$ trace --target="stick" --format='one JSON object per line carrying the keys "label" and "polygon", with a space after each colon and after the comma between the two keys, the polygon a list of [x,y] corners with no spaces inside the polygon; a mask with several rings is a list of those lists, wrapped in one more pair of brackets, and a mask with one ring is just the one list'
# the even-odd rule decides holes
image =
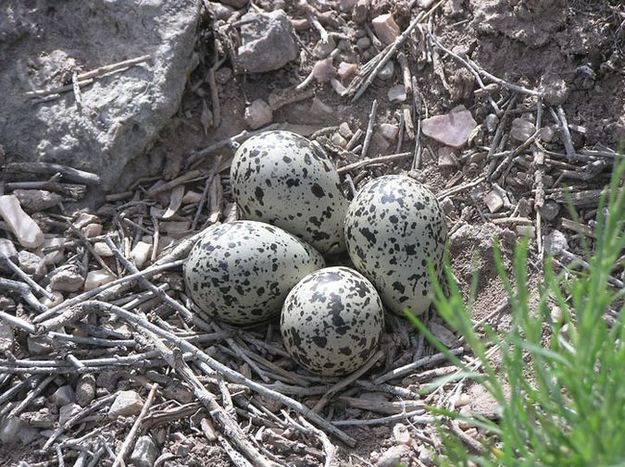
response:
{"label": "stick", "polygon": [[360,155],[363,160],[366,156],[370,143],[373,132],[373,128],[375,123],[375,117],[377,109],[378,104],[377,99],[374,99],[372,104],[367,128],[364,141],[362,150]]}
{"label": "stick", "polygon": [[[390,371],[389,372],[379,376],[373,380],[374,384],[380,384],[392,379],[400,377],[410,373],[417,369],[444,361],[447,359],[446,355],[439,353],[427,357],[421,358],[413,362]],[[460,355],[464,352],[464,348],[460,347],[449,351],[454,355]]]}
{"label": "stick", "polygon": [[373,164],[385,163],[397,161],[406,159],[413,156],[412,151],[403,153],[380,156],[374,158],[363,160],[358,161],[339,168],[337,170],[338,173],[341,174]]}
{"label": "stick", "polygon": [[263,385],[249,379],[236,371],[214,359],[194,345],[189,343],[172,333],[164,330],[144,318],[111,304],[92,300],[83,302],[74,309],[67,311],[60,316],[39,324],[37,330],[41,333],[53,330],[66,324],[71,321],[79,320],[90,312],[114,314],[125,320],[138,325],[164,339],[176,346],[183,352],[191,352],[197,361],[199,367],[210,375],[216,372],[220,374],[231,382],[244,385],[264,397],[280,402],[301,414],[320,427],[332,434],[351,447],[355,446],[356,440],[336,427],[301,403],[267,388]]}
{"label": "stick", "polygon": [[5,170],[5,174],[9,179],[11,175],[16,175],[23,176],[24,172],[39,175],[51,176],[58,172],[62,175],[65,180],[92,186],[96,186],[101,184],[101,180],[99,176],[95,174],[59,164],[43,162],[15,162],[7,164]]}
{"label": "stick", "polygon": [[140,413],[133,425],[131,429],[125,437],[124,441],[113,463],[113,467],[124,466],[124,458],[129,450],[134,444],[144,419],[154,400],[158,384],[154,383],[152,386]]}

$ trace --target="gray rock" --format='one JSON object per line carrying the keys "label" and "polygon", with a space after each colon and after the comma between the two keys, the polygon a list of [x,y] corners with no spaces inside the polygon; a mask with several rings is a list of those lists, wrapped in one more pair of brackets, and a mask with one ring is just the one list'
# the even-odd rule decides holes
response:
{"label": "gray rock", "polygon": [[[12,13],[0,15],[0,92],[4,98],[0,111],[0,138],[7,152],[25,155],[31,160],[55,162],[95,173],[102,177],[102,189],[123,189],[139,175],[144,176],[160,171],[160,161],[149,165],[145,150],[179,107],[188,72],[191,67],[196,28],[200,13],[199,3],[192,0],[152,0],[139,6],[124,0],[112,0],[104,3],[69,0],[55,4],[54,8],[33,8],[20,0],[5,0],[2,10]],[[78,108],[73,92],[62,93],[60,97],[43,102],[31,102],[24,94],[30,90],[55,88],[69,83],[73,71],[84,72],[150,53],[151,60],[112,75],[96,79],[94,83],[82,87],[82,111]]]}
{"label": "gray rock", "polygon": [[42,258],[35,254],[26,250],[21,250],[18,255],[18,262],[19,266],[25,273],[30,274],[34,274],[41,275],[45,274],[46,270],[45,264]]}
{"label": "gray rock", "polygon": [[42,338],[27,336],[27,348],[30,354],[34,355],[49,354],[52,349],[49,343],[42,340]]}
{"label": "gray rock", "polygon": [[11,272],[11,270],[5,263],[4,259],[7,258],[14,262],[17,260],[18,253],[13,242],[8,239],[4,238],[0,238],[0,271],[5,272]]}
{"label": "gray rock", "polygon": [[568,242],[564,234],[558,230],[553,230],[550,234],[546,235],[544,239],[544,249],[547,254],[556,255],[563,251],[568,249]]}
{"label": "gray rock", "polygon": [[52,394],[51,398],[54,403],[59,407],[65,406],[66,405],[75,402],[76,398],[74,391],[71,386],[65,385],[60,387]]}
{"label": "gray rock", "polygon": [[108,414],[110,418],[115,418],[123,416],[137,415],[142,409],[144,402],[137,392],[130,390],[120,391],[110,408]]}
{"label": "gray rock", "polygon": [[411,448],[404,444],[401,444],[390,448],[382,454],[375,464],[378,467],[395,467],[400,464],[405,465],[410,465],[410,459],[412,451]]}
{"label": "gray rock", "polygon": [[371,40],[367,37],[366,36],[358,39],[356,43],[356,47],[360,50],[362,51],[368,49],[371,45]]}
{"label": "gray rock", "polygon": [[158,455],[158,448],[153,440],[151,436],[144,435],[138,438],[130,458],[130,460],[135,467],[151,467],[154,463]]}
{"label": "gray rock", "polygon": [[250,73],[260,73],[279,69],[298,56],[298,47],[294,39],[295,35],[291,22],[283,10],[279,9],[268,13],[247,13],[240,19],[251,22],[242,26],[241,31],[242,46],[238,47],[237,58],[237,64]]}
{"label": "gray rock", "polygon": [[520,142],[524,142],[532,136],[536,130],[535,125],[531,122],[523,118],[515,118],[512,122],[510,133],[510,136],[515,140]]}
{"label": "gray rock", "polygon": [[83,407],[84,407],[91,403],[91,402],[95,396],[96,388],[95,377],[91,374],[83,374],[79,379],[76,385],[76,389],[75,394],[76,398],[76,402]]}
{"label": "gray rock", "polygon": [[221,0],[221,3],[233,7],[237,9],[241,8],[247,5],[249,0]]}
{"label": "gray rock", "polygon": [[382,68],[378,74],[377,77],[382,80],[388,80],[392,78],[394,74],[395,67],[393,61],[389,60]]}
{"label": "gray rock", "polygon": [[245,110],[244,118],[247,125],[254,130],[262,127],[272,122],[273,115],[270,107],[263,99],[255,99]]}
{"label": "gray rock", "polygon": [[561,77],[554,73],[548,72],[541,79],[541,90],[544,94],[544,99],[547,104],[555,106],[564,104],[568,98],[569,93],[569,89],[565,81]]}
{"label": "gray rock", "polygon": [[540,209],[541,214],[545,220],[550,221],[554,220],[558,215],[560,211],[560,207],[558,203],[554,201],[547,200],[544,204]]}
{"label": "gray rock", "polygon": [[61,426],[71,418],[83,409],[77,404],[75,403],[70,403],[59,408],[59,413],[58,422]]}
{"label": "gray rock", "polygon": [[81,289],[84,283],[84,277],[77,272],[71,269],[57,269],[50,278],[50,289],[54,291],[67,292],[75,292]]}
{"label": "gray rock", "polygon": [[[12,350],[15,342],[13,330],[12,326],[8,322],[4,321],[0,321],[0,354],[4,354],[4,352],[8,350]],[[2,309],[2,305],[0,303],[0,309]]]}
{"label": "gray rock", "polygon": [[18,435],[21,430],[25,427],[25,423],[21,419],[17,417],[10,417],[0,421],[0,441],[5,444],[11,444],[15,443],[18,439]]}

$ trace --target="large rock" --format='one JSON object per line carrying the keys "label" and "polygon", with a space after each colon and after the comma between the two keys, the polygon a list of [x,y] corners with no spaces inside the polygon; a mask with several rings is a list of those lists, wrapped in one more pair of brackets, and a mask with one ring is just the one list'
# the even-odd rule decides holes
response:
{"label": "large rock", "polygon": [[[106,190],[121,190],[135,178],[159,170],[161,161],[155,161],[150,165],[144,151],[178,108],[192,60],[193,47],[200,3],[193,0],[151,0],[139,3],[122,0],[110,0],[106,2],[84,2],[80,0],[68,0],[51,4],[42,0],[26,3],[19,0],[4,0],[0,18],[0,93],[3,97],[0,107],[0,141],[9,156],[18,154],[26,160],[54,162],[97,173],[102,179],[102,188]],[[100,79],[82,88],[82,110],[78,109],[73,92],[64,93],[58,98],[42,102],[32,101],[24,94],[29,91],[54,88],[69,84],[74,71],[79,73],[149,54],[152,60]]]}
{"label": "large rock", "polygon": [[238,48],[237,62],[240,67],[251,73],[260,73],[279,69],[298,56],[298,47],[295,41],[295,34],[291,22],[283,10],[279,9],[268,13],[247,13],[242,17],[242,21],[252,21],[242,26],[241,30],[242,46]]}

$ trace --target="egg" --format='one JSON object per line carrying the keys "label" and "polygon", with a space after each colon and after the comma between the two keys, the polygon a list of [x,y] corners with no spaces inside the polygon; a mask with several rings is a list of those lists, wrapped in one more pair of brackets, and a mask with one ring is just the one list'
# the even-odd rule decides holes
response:
{"label": "egg", "polygon": [[333,163],[320,146],[299,135],[286,131],[267,131],[249,138],[237,149],[231,167],[231,178],[232,192],[243,218],[265,222],[282,228],[304,240],[323,253],[345,251],[343,224],[345,213],[349,204],[340,189],[338,173]]}
{"label": "egg", "polygon": [[280,326],[285,348],[294,360],[309,371],[325,376],[344,375],[352,372],[361,367],[376,351],[384,325],[384,314],[382,302],[372,283],[355,270],[339,266],[320,269],[305,277],[291,290],[286,299],[282,310]]}
{"label": "egg", "polygon": [[444,215],[433,193],[423,185],[409,177],[401,175],[386,175],[373,180],[362,187],[349,206],[345,222],[345,234],[348,253],[355,267],[374,283],[385,305],[391,310],[400,315],[408,308],[415,314],[423,313],[431,303],[433,295],[426,265],[431,262],[436,270],[440,271],[447,234],[447,229]]}
{"label": "egg", "polygon": [[190,297],[198,307],[208,314],[227,323],[238,324],[251,324],[266,320],[278,314],[289,291],[304,277],[325,265],[323,258],[315,249],[280,228],[253,221],[236,221],[208,228],[190,252],[184,267],[185,284]]}

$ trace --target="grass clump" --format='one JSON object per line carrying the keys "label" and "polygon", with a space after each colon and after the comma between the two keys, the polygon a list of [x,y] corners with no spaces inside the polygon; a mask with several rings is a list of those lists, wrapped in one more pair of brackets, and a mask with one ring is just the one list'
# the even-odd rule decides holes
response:
{"label": "grass clump", "polygon": [[[510,330],[499,332],[487,327],[478,334],[471,321],[470,306],[465,303],[448,266],[444,269],[450,292],[445,294],[440,283],[435,281],[435,307],[446,322],[462,336],[482,365],[480,373],[471,372],[459,359],[448,352],[416,316],[407,316],[437,349],[447,353],[449,359],[467,375],[486,389],[498,403],[500,418],[496,421],[474,418],[469,420],[487,433],[480,455],[469,455],[467,449],[451,434],[444,435],[446,448],[441,464],[465,465],[469,462],[479,465],[520,465],[589,466],[625,465],[625,334],[623,298],[625,291],[610,287],[608,281],[625,247],[625,190],[618,187],[625,171],[625,162],[614,167],[610,190],[599,206],[595,240],[592,249],[586,245],[589,267],[580,275],[556,273],[549,257],[545,262],[543,283],[538,292],[538,303],[531,307],[527,283],[528,241],[521,241],[515,250],[513,280],[505,273],[500,252],[495,247],[495,260],[509,298],[512,322]],[[485,352],[493,345],[500,345],[501,361],[495,369]],[[450,417],[461,418],[459,414],[434,408],[434,412]],[[554,320],[552,311],[555,307],[561,316]],[[609,325],[605,318],[609,312],[614,318]]]}

